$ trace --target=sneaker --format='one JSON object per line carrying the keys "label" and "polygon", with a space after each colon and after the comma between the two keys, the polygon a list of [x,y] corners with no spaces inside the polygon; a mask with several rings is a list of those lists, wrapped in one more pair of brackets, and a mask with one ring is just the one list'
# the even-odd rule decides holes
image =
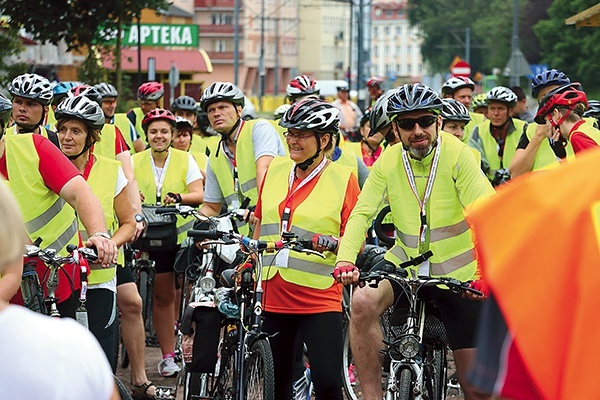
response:
{"label": "sneaker", "polygon": [[348,368],[348,375],[349,381],[352,386],[356,385],[356,379],[354,371],[355,371],[355,367],[354,364],[351,364]]}
{"label": "sneaker", "polygon": [[180,372],[180,367],[176,364],[173,356],[166,356],[163,360],[159,362],[158,367],[158,371],[162,376],[169,377],[173,376]]}
{"label": "sneaker", "polygon": [[312,381],[310,377],[310,370],[307,368],[302,376],[298,380],[293,383],[292,392],[292,400],[305,400],[310,399],[311,395],[312,387]]}

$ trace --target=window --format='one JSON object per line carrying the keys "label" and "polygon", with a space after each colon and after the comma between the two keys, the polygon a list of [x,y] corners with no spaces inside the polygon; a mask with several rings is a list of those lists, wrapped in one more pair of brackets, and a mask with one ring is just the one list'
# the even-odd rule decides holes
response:
{"label": "window", "polygon": [[374,46],[373,49],[373,53],[375,57],[378,57],[379,55],[378,46]]}
{"label": "window", "polygon": [[402,36],[402,28],[401,26],[397,26],[396,29],[396,36]]}
{"label": "window", "polygon": [[233,21],[233,19],[232,15],[230,15],[222,13],[214,13],[216,14],[211,14],[211,24],[216,25],[231,25]]}
{"label": "window", "polygon": [[374,37],[377,37],[378,35],[378,31],[379,31],[378,27],[374,27],[373,30]]}
{"label": "window", "polygon": [[398,46],[395,46],[395,54],[396,56],[400,54],[400,46],[396,45]]}
{"label": "window", "polygon": [[391,27],[388,26],[384,27],[384,34],[385,36],[389,36],[390,34],[390,28]]}
{"label": "window", "polygon": [[225,52],[225,41],[220,39],[216,39],[215,42],[215,47],[214,47],[216,52]]}
{"label": "window", "polygon": [[375,14],[377,17],[381,16],[382,14],[382,10],[380,9],[376,9]]}
{"label": "window", "polygon": [[411,74],[412,72],[412,68],[411,64],[407,64],[407,74]]}
{"label": "window", "polygon": [[384,48],[384,53],[386,56],[389,55],[390,47],[386,45]]}
{"label": "window", "polygon": [[405,15],[405,11],[401,9],[399,10],[398,11],[398,16],[399,16],[401,17]]}
{"label": "window", "polygon": [[393,17],[393,10],[387,10],[386,13],[386,15],[391,17],[392,15]]}

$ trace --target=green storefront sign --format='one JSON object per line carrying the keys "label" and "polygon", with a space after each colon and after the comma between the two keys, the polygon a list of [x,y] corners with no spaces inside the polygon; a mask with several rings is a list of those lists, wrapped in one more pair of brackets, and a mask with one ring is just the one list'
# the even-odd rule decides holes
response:
{"label": "green storefront sign", "polygon": [[[167,47],[179,46],[188,47],[199,47],[199,41],[198,25],[188,24],[141,24],[139,31],[137,25],[126,27],[123,31],[122,46],[137,46],[140,41],[142,46]],[[106,41],[114,44],[116,34],[111,35],[108,31],[103,31],[101,35],[105,38],[111,38]]]}

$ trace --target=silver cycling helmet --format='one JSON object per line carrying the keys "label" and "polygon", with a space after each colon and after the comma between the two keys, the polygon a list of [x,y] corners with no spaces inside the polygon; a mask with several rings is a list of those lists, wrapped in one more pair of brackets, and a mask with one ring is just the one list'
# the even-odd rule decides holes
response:
{"label": "silver cycling helmet", "polygon": [[466,77],[452,77],[443,84],[442,89],[442,95],[451,95],[458,90],[464,88],[468,88],[474,90],[475,86],[474,82],[470,78]]}
{"label": "silver cycling helmet", "polygon": [[100,130],[104,127],[105,119],[104,114],[98,103],[85,96],[68,97],[59,104],[55,112],[55,116],[58,121],[65,118],[74,118],[82,121],[93,130]]}
{"label": "silver cycling helmet", "polygon": [[116,89],[112,84],[103,82],[98,84],[94,86],[100,94],[102,98],[102,99],[107,98],[116,98],[118,97],[118,93]]}
{"label": "silver cycling helmet", "polygon": [[443,107],[441,113],[442,119],[445,121],[453,121],[466,122],[468,123],[471,119],[470,114],[468,110],[465,105],[458,101],[450,98],[445,98],[447,99],[442,99]]}
{"label": "silver cycling helmet", "polygon": [[396,89],[389,97],[387,105],[387,113],[391,122],[400,114],[415,111],[430,111],[436,114],[440,114],[443,104],[438,94],[429,87],[420,83],[414,84],[406,84]]}
{"label": "silver cycling helmet", "polygon": [[584,112],[583,116],[589,118],[596,118],[596,119],[600,118],[600,101],[596,100],[588,100],[588,107],[586,111]]}
{"label": "silver cycling helmet", "polygon": [[369,136],[372,136],[379,132],[391,124],[391,122],[387,113],[387,107],[389,98],[394,92],[394,90],[389,90],[377,99],[371,110],[370,115],[370,131]]}
{"label": "silver cycling helmet", "polygon": [[199,107],[195,99],[189,96],[185,95],[186,96],[181,96],[175,99],[172,104],[170,108],[171,112],[180,111],[189,111],[195,113],[199,112]]}
{"label": "silver cycling helmet", "polygon": [[51,102],[53,98],[53,93],[52,86],[48,80],[48,79],[36,74],[24,74],[18,76],[13,79],[8,89],[12,96],[22,97],[36,101],[47,107]]}
{"label": "silver cycling helmet", "polygon": [[[4,130],[9,124],[12,113],[12,102],[7,98],[4,95],[0,94],[0,117],[1,129]],[[0,137],[2,136],[0,133]]]}
{"label": "silver cycling helmet", "polygon": [[211,104],[220,101],[226,101],[239,106],[243,107],[245,102],[244,95],[240,89],[233,84],[228,82],[215,82],[203,91],[200,101],[201,109],[205,112],[207,111],[207,107]]}
{"label": "silver cycling helmet", "polygon": [[488,104],[493,101],[497,102],[501,102],[506,104],[510,107],[514,107],[516,104],[518,99],[516,94],[508,88],[503,86],[498,86],[491,89],[486,95],[486,103]]}

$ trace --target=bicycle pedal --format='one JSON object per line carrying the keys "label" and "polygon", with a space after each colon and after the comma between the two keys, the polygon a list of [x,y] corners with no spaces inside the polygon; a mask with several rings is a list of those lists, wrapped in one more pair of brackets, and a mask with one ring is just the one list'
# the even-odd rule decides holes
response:
{"label": "bicycle pedal", "polygon": [[154,399],[159,400],[170,400],[174,398],[176,398],[176,392],[177,394],[176,388],[169,387],[163,386],[156,386]]}

